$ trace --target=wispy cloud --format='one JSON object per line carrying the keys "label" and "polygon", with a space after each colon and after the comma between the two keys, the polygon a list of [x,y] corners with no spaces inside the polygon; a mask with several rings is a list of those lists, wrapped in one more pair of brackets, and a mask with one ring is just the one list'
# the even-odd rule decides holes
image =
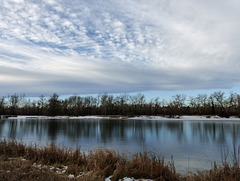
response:
{"label": "wispy cloud", "polygon": [[94,0],[88,1],[73,0],[69,1],[61,0],[44,0],[40,1],[30,0],[1,0],[0,5],[0,79],[1,93],[23,92],[29,94],[39,94],[57,92],[62,94],[75,93],[129,92],[133,91],[162,90],[205,89],[224,88],[230,88],[240,83],[239,69],[240,65],[239,57],[240,33],[239,13],[240,4],[237,0],[191,1],[183,0],[179,1],[159,0],[148,1],[144,0],[120,1],[107,0],[99,1]]}

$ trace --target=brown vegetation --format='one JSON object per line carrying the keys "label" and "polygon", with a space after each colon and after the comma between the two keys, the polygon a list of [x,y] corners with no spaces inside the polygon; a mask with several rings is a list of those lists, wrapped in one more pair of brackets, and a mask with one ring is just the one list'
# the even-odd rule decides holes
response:
{"label": "brown vegetation", "polygon": [[[74,175],[74,178],[80,180],[104,180],[107,176],[112,176],[112,180],[117,180],[124,177],[144,178],[161,180],[180,180],[180,175],[176,173],[172,164],[165,163],[164,160],[146,153],[138,155],[134,155],[132,159],[120,155],[113,151],[107,150],[98,150],[87,153],[80,152],[79,150],[73,150],[65,148],[61,149],[53,145],[47,147],[39,148],[35,146],[26,146],[20,143],[13,141],[8,142],[4,140],[0,142],[0,156],[1,160],[0,169],[0,178],[4,178],[4,180],[14,180],[37,179],[42,175],[44,179],[48,175],[53,180],[58,177],[63,180],[68,178],[70,174]],[[59,175],[50,171],[59,170],[64,171],[60,168],[67,167],[67,169]],[[45,165],[42,167],[37,165]],[[39,172],[38,168],[42,168]]]}
{"label": "brown vegetation", "polygon": [[185,179],[188,181],[239,181],[240,179],[240,169],[238,164],[233,164],[233,166],[231,166],[227,163],[226,163],[222,166],[218,166],[214,165],[214,166],[211,170],[207,171],[198,172],[197,174],[193,174]]}
{"label": "brown vegetation", "polygon": [[196,173],[191,173],[187,176],[181,175],[175,172],[173,161],[166,163],[163,159],[146,153],[135,155],[130,159],[123,155],[121,156],[114,151],[106,150],[98,150],[87,153],[81,152],[78,150],[73,150],[65,148],[61,149],[53,145],[47,147],[39,148],[35,146],[25,146],[24,144],[11,141],[2,140],[0,143],[0,180],[11,181],[23,180],[58,181],[69,180],[72,176],[71,180],[80,180],[84,181],[93,180],[105,180],[106,177],[112,176],[111,180],[117,180],[126,177],[132,177],[136,179],[150,179],[164,181],[214,181],[236,181],[240,180],[240,170],[238,162],[234,162],[232,166],[227,163],[223,164],[223,166],[216,166],[216,163],[211,170],[203,171]]}

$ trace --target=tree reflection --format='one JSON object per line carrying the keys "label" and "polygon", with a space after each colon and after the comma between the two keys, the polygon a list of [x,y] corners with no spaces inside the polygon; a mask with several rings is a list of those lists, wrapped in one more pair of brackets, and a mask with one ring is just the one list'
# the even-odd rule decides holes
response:
{"label": "tree reflection", "polygon": [[25,120],[5,120],[0,122],[0,136],[18,140],[27,137],[33,141],[40,140],[44,138],[49,140],[49,142],[55,142],[60,139],[64,138],[66,140],[72,140],[72,145],[79,141],[87,142],[93,140],[96,142],[107,144],[114,142],[133,143],[140,145],[150,142],[153,144],[160,144],[164,145],[167,141],[171,140],[183,144],[200,144],[204,143],[215,144],[226,144],[230,142],[236,145],[239,141],[240,137],[240,124],[238,123],[217,122],[177,121],[165,121],[143,120],[122,120],[118,119],[114,120],[110,119],[103,120],[93,119],[69,120],[42,120],[29,119]]}

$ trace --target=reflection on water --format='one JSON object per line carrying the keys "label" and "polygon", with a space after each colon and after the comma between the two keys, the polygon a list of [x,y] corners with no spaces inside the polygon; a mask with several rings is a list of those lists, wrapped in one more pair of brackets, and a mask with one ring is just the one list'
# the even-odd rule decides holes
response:
{"label": "reflection on water", "polygon": [[152,152],[169,159],[173,154],[177,170],[200,169],[212,166],[210,161],[222,161],[221,151],[228,149],[230,158],[232,151],[232,145],[239,145],[240,139],[240,123],[224,121],[218,122],[190,121],[171,121],[137,120],[99,120],[95,119],[75,120],[4,120],[0,121],[0,137],[20,141],[27,143],[34,143],[42,145],[53,142],[59,146],[63,145],[67,147],[78,148],[82,150],[90,150],[100,148],[105,148],[112,149],[129,154],[137,153],[145,151]]}

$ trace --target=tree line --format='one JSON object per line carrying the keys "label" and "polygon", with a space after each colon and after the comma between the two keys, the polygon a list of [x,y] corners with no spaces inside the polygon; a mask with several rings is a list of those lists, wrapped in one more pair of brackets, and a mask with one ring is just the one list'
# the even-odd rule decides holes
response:
{"label": "tree line", "polygon": [[182,94],[176,94],[169,100],[161,100],[158,97],[147,101],[145,96],[141,94],[134,95],[124,94],[116,96],[106,94],[95,96],[88,96],[84,97],[78,96],[71,96],[64,99],[60,99],[58,94],[54,93],[51,97],[47,98],[41,95],[38,99],[33,99],[27,98],[23,95],[19,95],[15,94],[0,98],[0,115],[34,115],[65,116],[75,116],[98,115],[119,115],[126,116],[149,115],[157,115],[173,117],[177,115],[218,115],[222,117],[236,116],[240,116],[240,95],[236,93],[231,93],[226,96],[224,92],[218,91],[209,95],[205,94],[200,94],[195,97],[188,97]]}

